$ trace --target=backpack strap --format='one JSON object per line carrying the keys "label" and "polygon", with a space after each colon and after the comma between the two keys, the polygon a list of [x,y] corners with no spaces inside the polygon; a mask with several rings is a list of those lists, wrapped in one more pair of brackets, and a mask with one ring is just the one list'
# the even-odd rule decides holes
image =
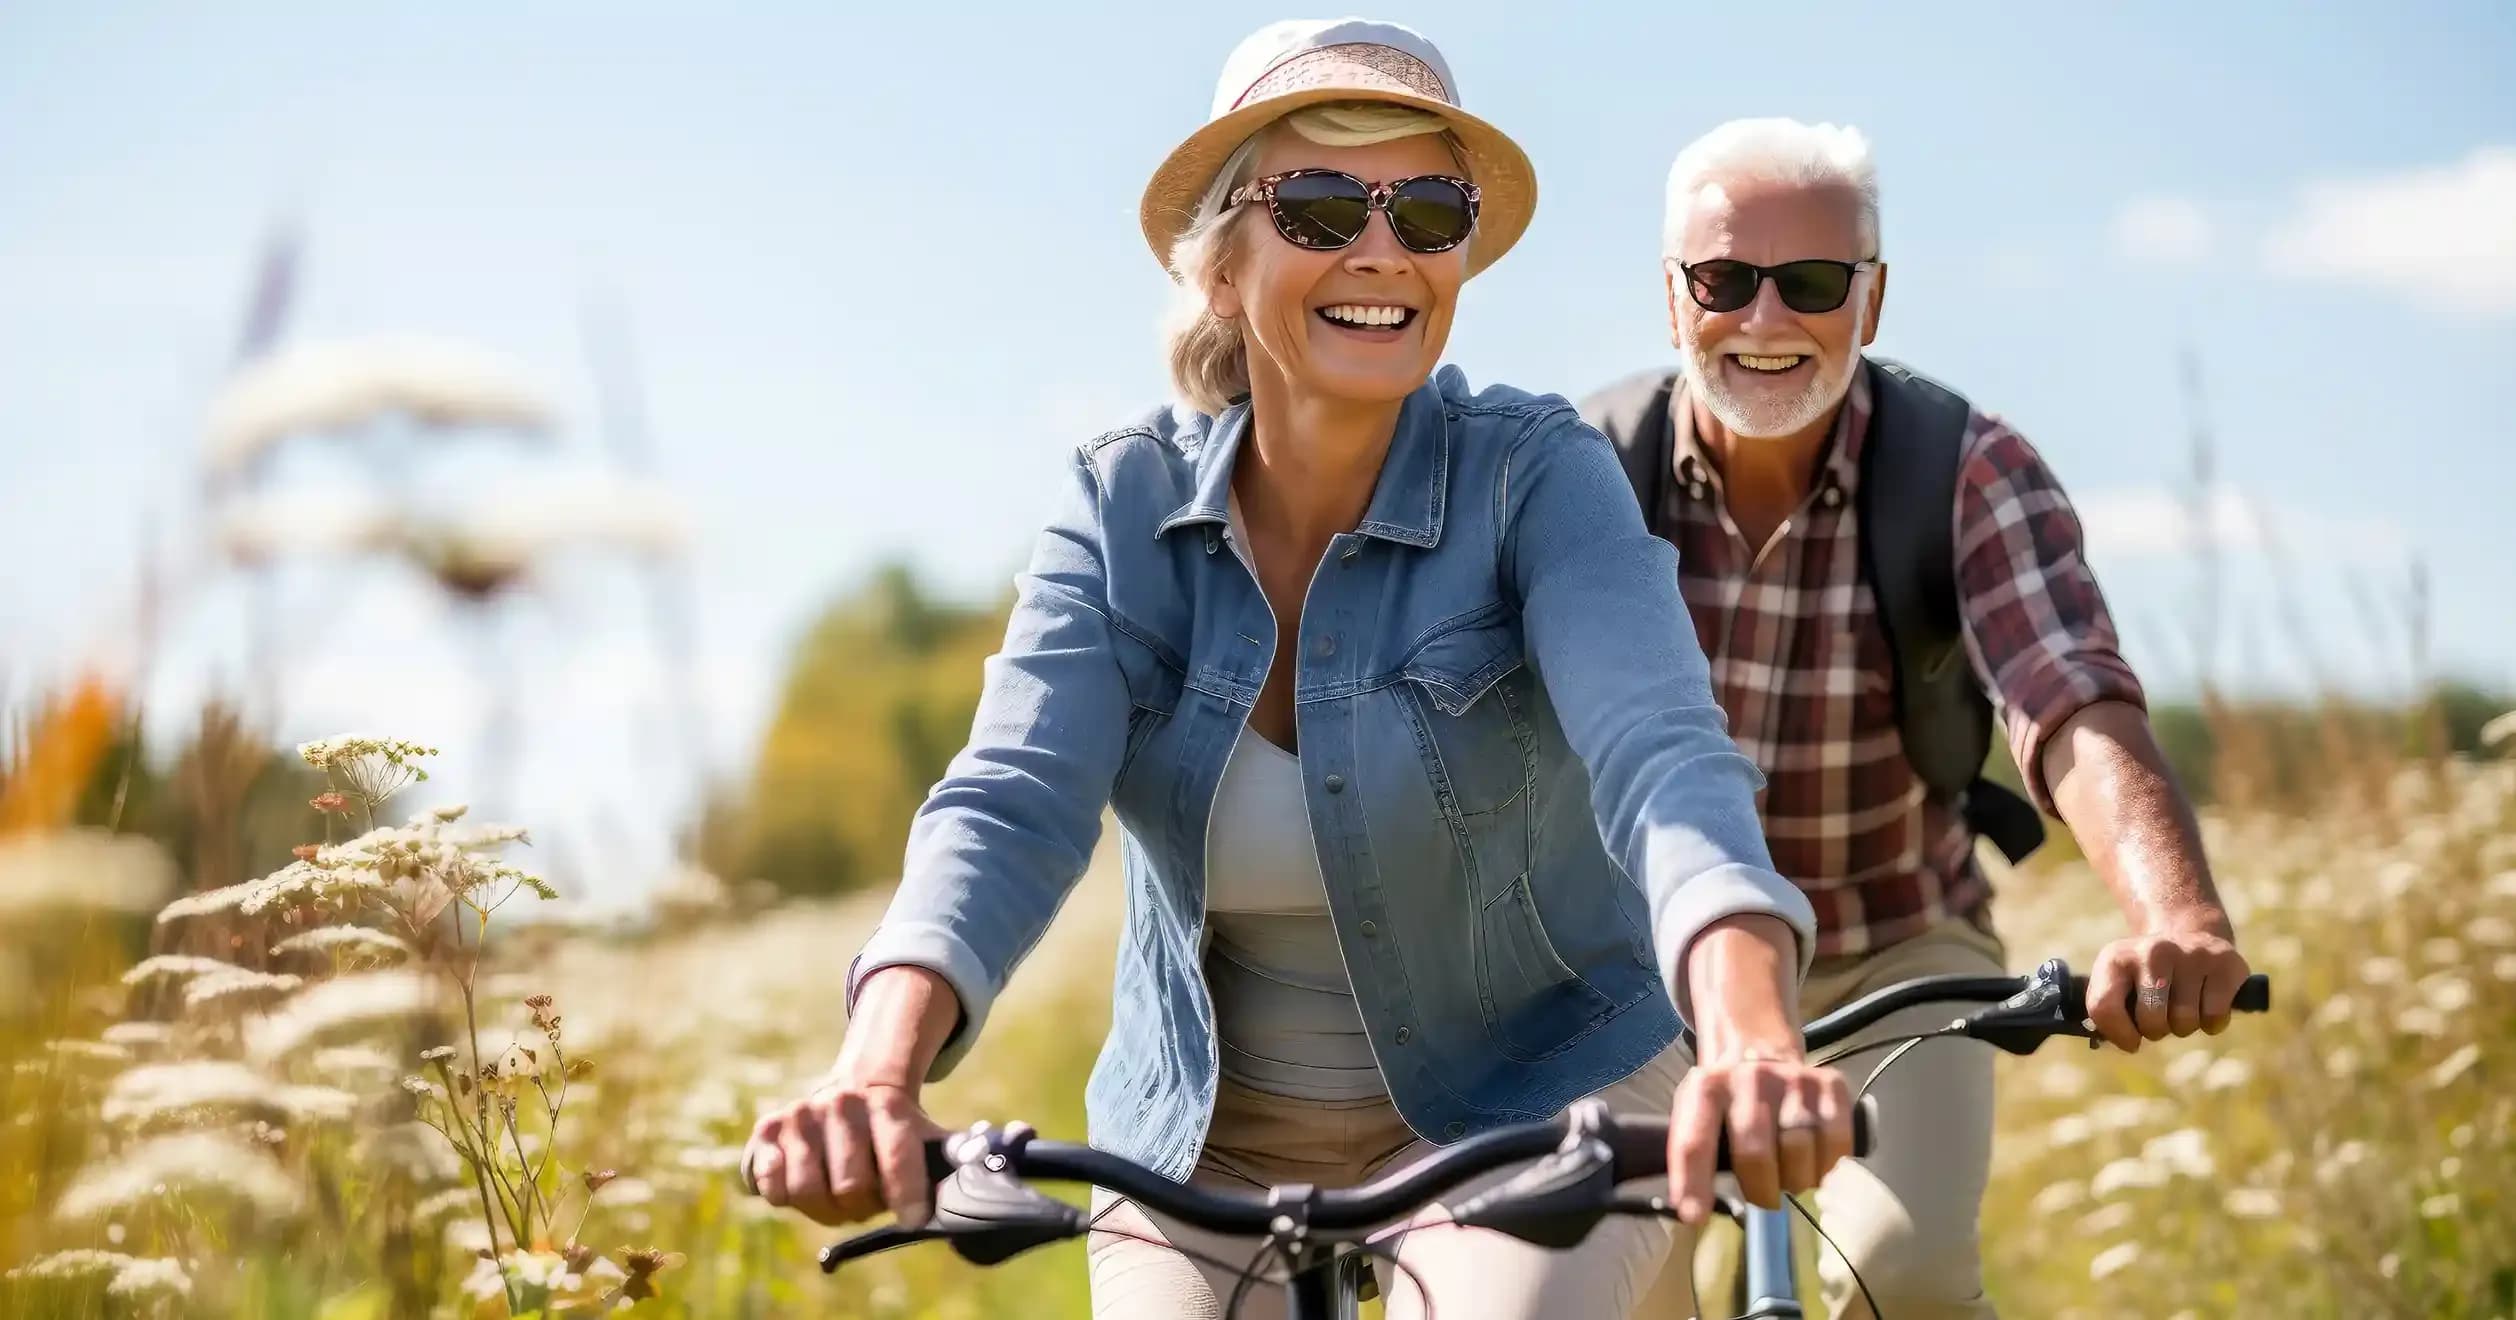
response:
{"label": "backpack strap", "polygon": [[1583,420],[1606,435],[1617,450],[1621,464],[1635,492],[1646,526],[1658,533],[1665,487],[1671,473],[1674,436],[1669,407],[1678,371],[1673,368],[1657,368],[1634,373],[1588,395],[1576,407]]}
{"label": "backpack strap", "polygon": [[1860,552],[1892,654],[1899,729],[1906,757],[1932,794],[1957,805],[1972,831],[1992,840],[2013,863],[2024,860],[2046,837],[2040,814],[2022,796],[1981,776],[1992,743],[1995,713],[1965,654],[1954,559],[1953,528],[1957,479],[1972,409],[1965,397],[1893,360],[1870,358],[1869,367],[1874,406],[1862,452],[1858,504]]}

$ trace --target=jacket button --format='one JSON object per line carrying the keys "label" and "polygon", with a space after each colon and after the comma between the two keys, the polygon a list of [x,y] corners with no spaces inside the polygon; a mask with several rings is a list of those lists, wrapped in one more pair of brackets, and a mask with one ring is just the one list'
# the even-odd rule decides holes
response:
{"label": "jacket button", "polygon": [[1331,773],[1324,778],[1324,786],[1328,792],[1332,794],[1341,793],[1345,785],[1345,778],[1340,774]]}
{"label": "jacket button", "polygon": [[1322,635],[1317,640],[1314,646],[1314,654],[1321,658],[1331,657],[1335,654],[1337,647],[1335,635]]}
{"label": "jacket button", "polygon": [[1830,483],[1824,488],[1821,498],[1824,505],[1830,509],[1841,505],[1843,497],[1840,488]]}
{"label": "jacket button", "polygon": [[1457,1138],[1463,1135],[1467,1129],[1464,1122],[1454,1120],[1448,1124],[1445,1129],[1446,1135],[1452,1138]]}
{"label": "jacket button", "polygon": [[1372,938],[1376,937],[1378,929],[1375,921],[1367,919],[1360,923],[1360,933],[1367,938]]}
{"label": "jacket button", "polygon": [[1411,1039],[1411,1027],[1401,1024],[1394,1033],[1394,1039],[1397,1044],[1404,1045]]}

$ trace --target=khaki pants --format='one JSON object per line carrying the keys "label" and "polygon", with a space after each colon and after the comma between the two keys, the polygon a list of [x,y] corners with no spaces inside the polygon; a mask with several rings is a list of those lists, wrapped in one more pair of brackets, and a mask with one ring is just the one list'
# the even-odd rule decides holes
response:
{"label": "khaki pants", "polygon": [[[1981,1043],[1948,1039],[1914,1047],[1868,1089],[1878,1102],[1881,1129],[1872,1155],[1838,1165],[1821,1184],[1813,1206],[1828,1236],[1851,1258],[1885,1320],[1991,1320],[1996,1314],[1982,1287],[1977,1217],[1989,1174],[1994,1100],[1994,1049]],[[1803,1012],[1812,1019],[1889,984],[1925,975],[2005,975],[2004,950],[1998,939],[1964,920],[1951,920],[1870,956],[1818,960],[1803,988]],[[1836,1250],[1819,1246],[1819,1280],[1828,1315],[1839,1320],[1873,1320]],[[1688,1256],[1673,1256],[1636,1316],[1686,1316],[1698,1281]],[[1977,1006],[1922,1005],[1891,1016],[1852,1041],[1862,1043],[1934,1028]],[[1876,1051],[1845,1062],[1846,1079],[1856,1092],[1889,1051]],[[1734,1314],[1718,1297],[1708,1297],[1711,1318]]]}
{"label": "khaki pants", "polygon": [[[1624,1217],[1605,1218],[1579,1246],[1564,1252],[1547,1251],[1495,1232],[1448,1226],[1439,1207],[1430,1207],[1391,1241],[1405,1270],[1376,1265],[1388,1320],[1524,1320],[1626,1316],[1658,1272],[1682,1230],[1671,1220]],[[1337,1105],[1261,1095],[1223,1082],[1206,1147],[1190,1179],[1193,1184],[1247,1191],[1275,1183],[1301,1181],[1329,1188],[1349,1186],[1407,1165],[1440,1148],[1415,1138],[1386,1100]],[[1259,1254],[1259,1241],[1202,1233],[1098,1190],[1091,1204],[1098,1223],[1086,1246],[1095,1320],[1220,1320],[1242,1269]],[[1614,1112],[1667,1113],[1685,1063],[1674,1049],[1599,1094]],[[1252,1285],[1234,1315],[1252,1320],[1281,1320],[1288,1302],[1280,1284]],[[1521,1170],[1515,1165],[1449,1194],[1459,1201]]]}
{"label": "khaki pants", "polygon": [[[1982,1291],[1976,1219],[1988,1175],[1993,1097],[1993,1051],[1977,1042],[1946,1041],[1916,1047],[1874,1085],[1882,1127],[1873,1156],[1839,1165],[1820,1186],[1815,1206],[1828,1234],[1851,1256],[1886,1320],[1987,1319],[1996,1315]],[[1669,1220],[1611,1216],[1572,1251],[1550,1252],[1489,1231],[1447,1227],[1434,1207],[1396,1238],[1398,1256],[1431,1291],[1430,1306],[1404,1272],[1377,1266],[1390,1320],[1537,1320],[1541,1317],[1683,1317],[1696,1315],[1692,1233]],[[1385,1100],[1339,1106],[1260,1095],[1225,1082],[1192,1183],[1243,1191],[1295,1180],[1342,1188],[1404,1166],[1439,1148],[1415,1138]],[[1258,1253],[1258,1241],[1204,1234],[1096,1190],[1087,1251],[1095,1320],[1171,1317],[1220,1320],[1240,1271]],[[1803,990],[1803,1010],[1812,1018],[1891,982],[1938,974],[1999,975],[2005,970],[1999,941],[1964,921],[1952,921],[1867,958],[1819,959]],[[1600,1094],[1615,1112],[1666,1112],[1687,1060],[1676,1049]],[[1830,1316],[1872,1320],[1836,1253],[1823,1250],[1819,1278]],[[1958,1010],[1926,1004],[1891,1016],[1856,1042],[1944,1025]],[[1287,1301],[1280,1285],[1253,1285],[1236,1314],[1255,1320],[1282,1318]],[[1857,1091],[1883,1053],[1847,1062],[1847,1079]],[[1455,1201],[1518,1172],[1515,1167],[1450,1195]],[[1707,1317],[1733,1314],[1716,1298]]]}

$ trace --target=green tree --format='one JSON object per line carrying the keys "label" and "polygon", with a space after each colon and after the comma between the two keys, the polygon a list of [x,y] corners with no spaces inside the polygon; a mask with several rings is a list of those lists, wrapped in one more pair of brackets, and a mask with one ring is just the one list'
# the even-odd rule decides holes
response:
{"label": "green tree", "polygon": [[827,893],[886,881],[896,876],[912,815],[967,738],[983,679],[983,663],[1000,643],[1011,598],[991,604],[965,604],[939,598],[905,563],[887,563],[825,610],[800,641],[755,764],[747,800],[733,811],[735,872],[768,880],[790,893]]}

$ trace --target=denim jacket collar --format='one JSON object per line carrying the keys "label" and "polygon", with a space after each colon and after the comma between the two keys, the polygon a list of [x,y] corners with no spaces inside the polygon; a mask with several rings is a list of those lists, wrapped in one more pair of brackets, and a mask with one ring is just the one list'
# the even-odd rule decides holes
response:
{"label": "denim jacket collar", "polygon": [[[1355,533],[1421,548],[1434,548],[1441,539],[1451,454],[1451,437],[1442,376],[1437,376],[1406,397],[1371,500]],[[1243,399],[1212,420],[1206,440],[1195,456],[1195,487],[1191,499],[1169,515],[1156,529],[1157,538],[1188,524],[1226,524],[1231,479],[1239,446],[1249,427],[1250,403]]]}

